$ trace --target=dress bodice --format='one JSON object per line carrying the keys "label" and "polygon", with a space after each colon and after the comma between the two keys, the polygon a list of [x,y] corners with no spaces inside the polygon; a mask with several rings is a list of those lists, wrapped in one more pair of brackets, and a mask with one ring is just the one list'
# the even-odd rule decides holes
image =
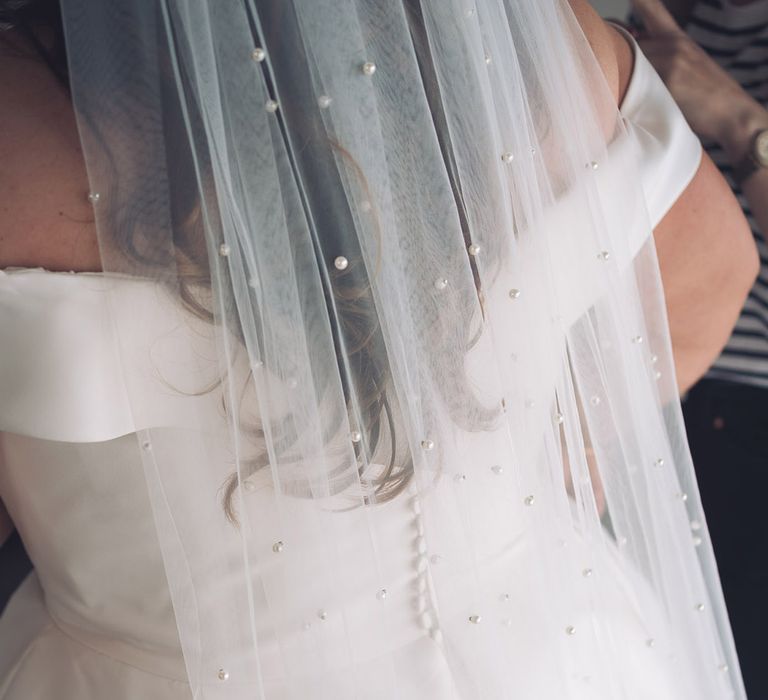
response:
{"label": "dress bodice", "polygon": [[[125,385],[108,306],[107,292],[115,282],[97,275],[48,273],[40,270],[19,270],[0,274],[0,316],[2,323],[3,360],[0,365],[3,402],[0,441],[0,492],[33,562],[48,612],[57,625],[87,646],[109,650],[110,655],[169,677],[184,679],[185,671],[146,486],[134,416]],[[154,292],[139,282],[117,281],[128,285],[135,302],[142,303]]]}
{"label": "dress bodice", "polygon": [[143,651],[139,666],[152,659],[152,666],[163,673],[183,678],[184,670],[179,654],[179,643],[135,434],[97,443],[78,443],[47,440],[14,434],[2,435],[3,468],[0,472],[0,491],[23,538],[43,590],[50,615],[73,636],[92,646],[113,648],[112,654],[131,659],[137,655],[133,648]]}

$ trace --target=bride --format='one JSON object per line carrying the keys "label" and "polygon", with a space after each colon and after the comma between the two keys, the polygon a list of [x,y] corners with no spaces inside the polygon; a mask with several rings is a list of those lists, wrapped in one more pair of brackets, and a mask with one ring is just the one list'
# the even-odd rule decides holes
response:
{"label": "bride", "polygon": [[0,696],[1,700],[208,699],[722,699],[745,697],[675,398],[703,372],[725,341],[756,271],[756,254],[741,211],[633,40],[601,22],[582,0],[198,0],[157,2],[2,2],[0,135],[2,211],[0,264],[0,496],[36,567],[0,617]]}

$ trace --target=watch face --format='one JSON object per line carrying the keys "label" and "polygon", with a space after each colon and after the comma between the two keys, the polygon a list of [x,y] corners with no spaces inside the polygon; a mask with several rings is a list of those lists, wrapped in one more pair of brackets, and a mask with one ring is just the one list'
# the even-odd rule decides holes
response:
{"label": "watch face", "polygon": [[756,136],[754,144],[754,156],[758,163],[763,167],[768,167],[768,129],[762,131]]}

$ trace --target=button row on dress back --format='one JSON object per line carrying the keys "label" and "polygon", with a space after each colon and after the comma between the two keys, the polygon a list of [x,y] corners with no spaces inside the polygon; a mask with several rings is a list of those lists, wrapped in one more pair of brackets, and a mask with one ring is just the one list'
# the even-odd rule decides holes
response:
{"label": "button row on dress back", "polygon": [[[415,591],[415,604],[420,624],[434,641],[440,642],[442,638],[430,584],[430,572],[424,528],[424,524],[420,500],[418,495],[411,495],[411,506],[414,514],[413,521],[413,527],[416,532],[415,543],[416,553],[415,564],[416,568]],[[430,559],[434,563],[439,562],[439,556],[435,555]]]}

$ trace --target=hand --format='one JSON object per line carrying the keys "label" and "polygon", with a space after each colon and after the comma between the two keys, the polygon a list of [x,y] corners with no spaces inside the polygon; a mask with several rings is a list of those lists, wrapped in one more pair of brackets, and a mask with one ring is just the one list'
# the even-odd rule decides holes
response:
{"label": "hand", "polygon": [[683,31],[660,0],[632,0],[633,9],[646,29],[639,39],[640,46],[667,86],[693,129],[699,136],[719,142],[736,157],[748,147],[749,140],[754,130],[752,125],[756,116],[765,112],[744,90]]}

